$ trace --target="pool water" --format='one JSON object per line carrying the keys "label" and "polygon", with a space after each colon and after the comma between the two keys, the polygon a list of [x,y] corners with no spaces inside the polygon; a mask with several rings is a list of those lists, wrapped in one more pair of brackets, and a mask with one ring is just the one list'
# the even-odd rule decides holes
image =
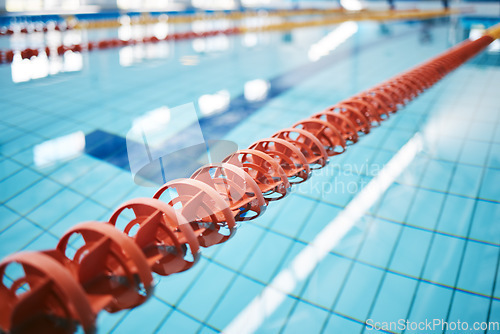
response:
{"label": "pool water", "polygon": [[[253,221],[241,223],[235,236],[224,244],[203,249],[200,261],[186,272],[156,279],[155,295],[141,307],[112,314],[102,312],[98,319],[98,333],[158,332],[163,333],[218,333],[246,315],[246,310],[323,230],[386,166],[417,132],[423,148],[368,211],[354,223],[308,275],[297,277],[294,286],[273,307],[245,320],[257,322],[257,333],[355,333],[376,332],[364,324],[370,319],[374,322],[442,320],[448,322],[491,322],[500,320],[500,218],[500,95],[500,55],[491,49],[462,66],[337,157],[305,183],[295,187],[287,198],[270,204],[263,216]],[[126,137],[135,122],[152,111],[192,104],[205,140],[231,140],[243,148],[310,115],[424,61],[468,37],[470,28],[457,17],[450,19],[392,23],[359,22],[281,32],[267,32],[134,46],[30,61],[17,60],[10,66],[0,65],[0,259],[15,251],[52,249],[65,231],[79,222],[92,220],[105,221],[120,203],[138,197],[151,197],[156,189],[135,184],[127,162]],[[119,35],[116,30],[69,31],[70,39],[96,39]],[[389,333],[422,333],[417,330],[392,328]],[[36,43],[1,38],[0,43]],[[500,333],[499,328],[477,332]],[[257,85],[257,98],[249,98]],[[182,136],[183,126],[172,135]],[[441,327],[425,332],[442,333]]]}

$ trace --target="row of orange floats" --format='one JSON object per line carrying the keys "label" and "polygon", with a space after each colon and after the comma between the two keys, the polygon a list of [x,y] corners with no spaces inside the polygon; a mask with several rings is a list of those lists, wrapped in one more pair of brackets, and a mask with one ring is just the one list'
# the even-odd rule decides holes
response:
{"label": "row of orange floats", "polygon": [[[85,222],[72,227],[60,240],[55,249],[38,252],[23,252],[10,255],[0,263],[0,332],[14,333],[29,332],[63,333],[74,332],[80,325],[86,333],[96,332],[95,321],[100,310],[114,312],[135,307],[146,301],[153,291],[153,272],[159,275],[168,275],[188,270],[196,263],[200,255],[200,247],[208,247],[228,241],[236,232],[238,222],[249,221],[262,215],[269,203],[285,197],[293,185],[309,180],[312,170],[324,167],[330,158],[343,152],[347,146],[355,143],[372,129],[454,69],[475,55],[494,40],[490,36],[485,36],[475,41],[466,41],[435,58],[374,87],[332,106],[272,135],[230,155],[219,164],[212,164],[201,167],[190,178],[173,180],[165,184],[150,198],[139,198],[121,204],[107,222]],[[17,279],[7,278],[8,267],[14,263],[20,264],[25,272]]]}
{"label": "row of orange floats", "polygon": [[217,30],[201,32],[194,32],[192,31],[169,34],[163,38],[159,38],[155,36],[148,36],[139,40],[135,39],[124,40],[115,38],[111,39],[106,39],[96,42],[91,41],[87,43],[70,45],[71,46],[62,45],[55,47],[47,47],[40,49],[27,48],[17,52],[13,50],[1,51],[0,49],[0,64],[5,63],[12,63],[16,54],[20,55],[22,59],[30,59],[43,53],[47,56],[56,55],[62,56],[67,51],[79,52],[96,50],[100,50],[144,43],[157,43],[161,41],[175,41],[199,38],[205,38],[220,35],[228,35],[237,34],[240,32],[238,28],[230,28],[222,30]]}

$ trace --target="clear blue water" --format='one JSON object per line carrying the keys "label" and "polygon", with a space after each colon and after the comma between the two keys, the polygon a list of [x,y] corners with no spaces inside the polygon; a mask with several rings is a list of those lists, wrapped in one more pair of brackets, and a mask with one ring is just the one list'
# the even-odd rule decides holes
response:
{"label": "clear blue water", "polygon": [[[366,320],[385,321],[438,319],[469,322],[500,321],[500,224],[500,110],[498,53],[489,52],[464,65],[348,149],[283,200],[272,204],[261,218],[241,225],[235,236],[226,243],[203,250],[200,262],[190,271],[158,279],[154,297],[136,309],[113,314],[101,313],[98,319],[99,333],[159,332],[164,333],[204,333],[221,331],[229,325],[363,188],[417,132],[423,136],[424,148],[391,186],[306,277],[299,278],[293,291],[259,324],[258,333],[352,333],[373,332],[364,325]],[[215,37],[204,40],[171,42],[78,54],[31,63],[24,61],[0,67],[0,258],[15,251],[53,248],[67,229],[81,221],[106,220],[122,201],[152,195],[156,189],[137,186],[126,168],[112,158],[136,120],[154,109],[195,103],[205,139],[229,139],[244,147],[322,109],[382,81],[441,52],[469,34],[455,19],[447,22],[423,22],[388,24],[355,23],[343,29],[345,40],[314,63],[310,60],[311,49],[340,26],[310,28],[291,31]],[[88,142],[110,141],[108,152],[82,151],[71,156],[40,150],[40,145],[59,137],[82,132]],[[222,96],[229,109],[211,117],[203,113],[200,96],[216,94]],[[257,103],[245,100],[245,83],[256,80],[271,85],[266,99]],[[119,35],[115,30],[95,30],[67,38],[96,39]],[[0,38],[2,48],[11,43],[37,43]],[[237,115],[237,119],[220,125],[217,120]],[[422,333],[406,329],[405,333]]]}

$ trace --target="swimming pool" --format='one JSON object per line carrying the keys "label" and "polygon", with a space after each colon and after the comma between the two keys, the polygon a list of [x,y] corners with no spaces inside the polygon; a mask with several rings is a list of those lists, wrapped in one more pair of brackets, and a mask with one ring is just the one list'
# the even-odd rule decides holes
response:
{"label": "swimming pool", "polygon": [[[230,242],[203,250],[201,260],[189,271],[157,279],[154,298],[136,309],[113,314],[101,313],[98,319],[99,332],[218,332],[240,318],[250,304],[315,238],[387,164],[416,133],[420,133],[424,147],[391,186],[320,262],[310,275],[298,278],[284,300],[259,320],[258,332],[315,332],[340,333],[371,332],[365,323],[368,319],[381,323],[406,319],[416,322],[435,319],[473,323],[500,320],[499,263],[500,256],[499,211],[500,146],[498,81],[500,76],[498,54],[491,51],[464,65],[339,156],[332,158],[327,168],[314,172],[311,181],[293,189],[287,199],[269,205],[266,214],[254,221],[242,224]],[[151,197],[156,189],[135,184],[124,161],[123,144],[135,120],[163,107],[174,108],[194,101],[204,139],[231,139],[241,148],[330,105],[378,83],[449,48],[469,34],[458,19],[400,23],[349,22],[333,26],[217,37],[201,40],[171,42],[68,55],[36,65],[20,62],[0,67],[2,119],[0,157],[1,194],[0,257],[24,249],[35,250],[53,248],[65,231],[76,223],[89,220],[105,220],[121,202],[137,197]],[[84,135],[86,147],[69,155],[42,150],[56,138],[77,133]],[[249,99],[245,88],[253,81],[266,88],[262,99]],[[87,32],[94,38],[120,34],[114,29]],[[109,143],[108,150],[91,150],[95,143]],[[89,38],[86,31],[74,38]],[[324,43],[334,36],[337,43]],[[395,329],[391,332],[419,332]]]}

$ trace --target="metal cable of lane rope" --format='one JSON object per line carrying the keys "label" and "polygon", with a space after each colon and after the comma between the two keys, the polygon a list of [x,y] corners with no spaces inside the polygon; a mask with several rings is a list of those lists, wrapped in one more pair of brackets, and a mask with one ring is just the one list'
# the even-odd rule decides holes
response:
{"label": "metal cable of lane rope", "polygon": [[[324,167],[330,158],[343,153],[348,144],[354,144],[374,126],[378,125],[463,63],[475,56],[500,36],[500,26],[488,31],[486,35],[474,41],[467,40],[428,61],[299,122],[228,156],[222,163],[202,166],[190,177],[167,182],[150,198],[137,198],[124,203],[113,213],[108,222],[86,222],[76,225],[63,235],[55,249],[36,252],[20,252],[6,257],[0,264],[0,332],[14,333],[33,332],[68,333],[80,327],[88,334],[96,331],[95,322],[99,311],[115,312],[135,307],[145,302],[153,293],[153,272],[164,276],[185,271],[195,265],[200,256],[200,247],[208,247],[228,241],[235,233],[239,222],[249,221],[262,215],[269,204],[286,196],[292,185],[307,181],[314,170]],[[9,269],[14,263],[22,267],[24,273],[14,270],[21,277],[15,277]]]}
{"label": "metal cable of lane rope", "polygon": [[139,40],[135,39],[130,39],[126,40],[115,38],[102,40],[97,42],[91,41],[84,43],[47,47],[39,49],[33,48],[28,48],[19,51],[13,50],[0,51],[0,64],[9,64],[13,62],[16,56],[22,59],[29,59],[43,55],[48,57],[56,55],[63,56],[67,51],[76,52],[89,52],[95,50],[100,50],[133,45],[144,43],[157,43],[163,41],[177,41],[198,38],[205,38],[220,35],[228,35],[239,34],[249,32],[264,31],[287,30],[315,26],[336,24],[347,21],[377,20],[378,21],[393,20],[416,19],[425,19],[450,15],[453,11],[445,10],[418,11],[412,10],[410,11],[391,11],[369,12],[357,12],[344,16],[298,22],[288,22],[252,27],[236,27],[223,30],[216,30],[201,32],[188,31],[170,34],[161,39],[156,36],[147,36]]}

